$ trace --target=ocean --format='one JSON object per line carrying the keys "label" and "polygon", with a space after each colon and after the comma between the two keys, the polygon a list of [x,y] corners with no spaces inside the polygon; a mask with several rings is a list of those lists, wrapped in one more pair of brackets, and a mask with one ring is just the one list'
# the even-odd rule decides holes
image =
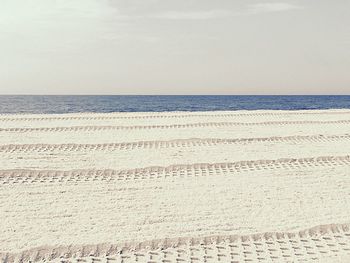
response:
{"label": "ocean", "polygon": [[82,96],[78,95],[74,96],[16,96],[12,95],[10,96],[0,96],[0,113],[59,113],[90,112],[141,112],[188,111],[208,111],[231,110],[257,110],[261,109],[282,110],[329,109],[342,109],[346,108],[350,109],[350,96],[165,96],[110,96],[106,95],[102,96]]}

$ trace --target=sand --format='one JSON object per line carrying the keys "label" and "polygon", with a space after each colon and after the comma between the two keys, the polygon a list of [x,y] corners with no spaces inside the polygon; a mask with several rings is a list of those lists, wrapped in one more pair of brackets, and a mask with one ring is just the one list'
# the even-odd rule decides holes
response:
{"label": "sand", "polygon": [[350,110],[318,110],[314,111],[257,111],[211,112],[129,113],[86,113],[54,115],[0,115],[0,262],[54,261],[89,262],[194,262],[350,262]]}

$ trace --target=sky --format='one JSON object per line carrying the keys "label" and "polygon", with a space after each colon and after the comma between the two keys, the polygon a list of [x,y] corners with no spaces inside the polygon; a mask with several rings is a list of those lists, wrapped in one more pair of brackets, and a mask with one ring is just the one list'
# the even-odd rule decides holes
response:
{"label": "sky", "polygon": [[0,94],[191,94],[350,94],[350,0],[287,0],[283,1],[241,0],[0,0]]}

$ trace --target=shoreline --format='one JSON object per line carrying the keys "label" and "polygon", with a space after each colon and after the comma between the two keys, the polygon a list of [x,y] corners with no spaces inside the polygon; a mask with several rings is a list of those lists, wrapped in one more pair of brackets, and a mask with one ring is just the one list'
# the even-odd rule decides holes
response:
{"label": "shoreline", "polygon": [[63,115],[77,115],[80,117],[79,115],[130,115],[136,114],[143,115],[158,115],[165,114],[163,115],[171,114],[197,114],[201,115],[207,113],[213,113],[210,115],[221,114],[235,114],[254,113],[252,114],[260,113],[264,113],[268,114],[273,113],[281,114],[285,113],[298,114],[317,114],[318,111],[321,114],[325,112],[332,113],[350,113],[350,108],[325,108],[323,109],[279,109],[268,109],[240,110],[242,109],[236,110],[189,110],[167,111],[122,111],[100,112],[94,112],[84,111],[78,112],[56,113],[25,113],[27,112],[19,113],[0,113],[0,118],[2,117],[15,116],[13,117],[29,115],[30,116],[38,116],[42,115],[55,117],[55,116],[59,117]]}

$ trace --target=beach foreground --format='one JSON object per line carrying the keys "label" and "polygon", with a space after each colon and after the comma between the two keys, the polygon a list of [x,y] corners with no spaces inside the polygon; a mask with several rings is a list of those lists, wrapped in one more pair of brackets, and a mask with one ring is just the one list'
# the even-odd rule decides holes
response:
{"label": "beach foreground", "polygon": [[0,261],[5,262],[67,261],[78,262],[194,262],[350,262],[350,110],[318,110],[314,111],[265,111],[134,113],[98,113],[23,115],[0,115]]}

